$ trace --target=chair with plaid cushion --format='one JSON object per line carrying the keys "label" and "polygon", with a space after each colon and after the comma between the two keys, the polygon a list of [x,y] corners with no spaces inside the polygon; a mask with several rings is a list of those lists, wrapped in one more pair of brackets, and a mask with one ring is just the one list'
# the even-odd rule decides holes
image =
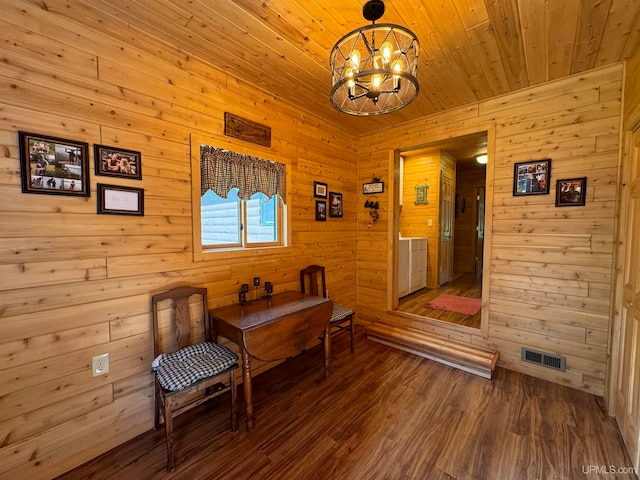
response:
{"label": "chair with plaid cushion", "polygon": [[[302,293],[306,293],[327,298],[327,294],[325,274],[325,266],[311,265],[300,271],[300,280]],[[330,325],[334,333],[344,330],[350,330],[351,353],[354,353],[354,328],[353,319],[355,312],[348,308],[334,302],[332,315],[330,321]]]}
{"label": "chair with plaid cushion", "polygon": [[237,431],[235,370],[238,366],[238,358],[228,347],[212,342],[212,327],[207,308],[207,288],[185,287],[172,289],[152,297],[152,304],[154,339],[154,360],[151,368],[155,373],[155,429],[159,428],[161,415],[164,419],[167,450],[167,470],[171,472],[175,468],[173,429],[173,418],[216,396],[229,392],[230,398],[231,430]]}

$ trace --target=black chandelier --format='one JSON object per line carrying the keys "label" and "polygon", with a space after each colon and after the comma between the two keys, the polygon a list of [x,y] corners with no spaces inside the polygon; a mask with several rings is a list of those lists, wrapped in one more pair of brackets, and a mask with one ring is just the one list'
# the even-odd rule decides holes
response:
{"label": "black chandelier", "polygon": [[332,73],[331,103],[339,111],[354,115],[363,116],[379,115],[399,110],[413,101],[418,94],[419,88],[417,80],[417,64],[419,49],[419,41],[411,31],[404,27],[393,24],[375,24],[375,21],[383,16],[385,8],[382,0],[370,0],[363,6],[363,15],[365,19],[371,21],[371,25],[361,27],[343,36],[333,47],[330,57]]}

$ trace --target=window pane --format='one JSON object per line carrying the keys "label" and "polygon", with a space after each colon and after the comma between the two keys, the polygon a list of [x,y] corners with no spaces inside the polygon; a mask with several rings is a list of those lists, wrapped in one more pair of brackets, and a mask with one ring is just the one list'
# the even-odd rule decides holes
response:
{"label": "window pane", "polygon": [[270,199],[262,193],[258,192],[251,197],[247,204],[247,243],[270,243],[277,242],[277,217],[276,213],[277,203],[277,195],[273,195]]}
{"label": "window pane", "polygon": [[201,232],[203,245],[236,245],[240,243],[240,225],[239,204],[237,195],[238,189],[234,188],[229,193],[228,198],[221,198],[209,189],[201,198]]}

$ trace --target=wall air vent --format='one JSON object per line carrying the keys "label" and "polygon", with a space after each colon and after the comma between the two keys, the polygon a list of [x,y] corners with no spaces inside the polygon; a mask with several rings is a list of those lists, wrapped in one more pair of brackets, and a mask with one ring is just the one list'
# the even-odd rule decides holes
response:
{"label": "wall air vent", "polygon": [[564,372],[566,369],[566,357],[559,355],[536,351],[526,347],[522,347],[521,352],[521,360],[525,362],[536,364],[545,367]]}

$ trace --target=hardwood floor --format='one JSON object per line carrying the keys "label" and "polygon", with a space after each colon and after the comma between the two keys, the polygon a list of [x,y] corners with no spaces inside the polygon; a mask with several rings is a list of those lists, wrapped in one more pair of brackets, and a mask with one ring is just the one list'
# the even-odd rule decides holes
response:
{"label": "hardwood floor", "polygon": [[423,289],[406,296],[399,300],[398,310],[403,312],[410,313],[447,322],[479,329],[481,325],[481,313],[479,312],[474,315],[466,315],[453,312],[425,307],[425,304],[443,293],[447,294],[463,296],[473,298],[482,298],[481,285],[481,277],[473,273],[467,273],[454,275],[454,280],[437,289]]}
{"label": "hardwood floor", "polygon": [[179,417],[176,422],[176,471],[165,471],[165,447],[163,431],[150,431],[59,478],[64,480],[99,479],[262,480],[295,479],[369,480],[374,479],[466,479],[637,479],[633,473],[610,475],[603,469],[631,467],[614,420],[606,414],[600,397],[499,368],[490,381],[366,339],[363,328],[358,328],[355,355],[350,355],[348,334],[335,336],[331,377],[323,380],[322,349],[317,347],[256,377],[253,383],[256,418],[256,428],[248,433],[241,415],[239,432],[232,434],[227,428],[226,398],[215,399],[207,408],[198,408]]}

